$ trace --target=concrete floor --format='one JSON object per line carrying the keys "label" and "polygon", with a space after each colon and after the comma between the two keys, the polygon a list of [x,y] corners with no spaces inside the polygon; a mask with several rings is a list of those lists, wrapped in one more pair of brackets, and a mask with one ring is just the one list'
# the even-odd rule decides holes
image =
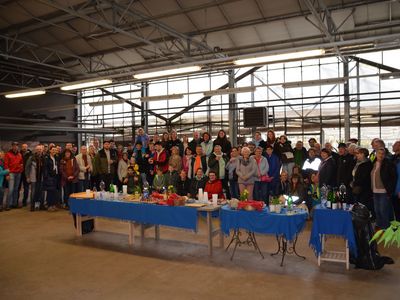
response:
{"label": "concrete floor", "polygon": [[[77,239],[74,234],[71,217],[65,210],[53,213],[43,212],[29,212],[23,209],[0,213],[0,299],[206,299],[382,299],[395,299],[400,291],[400,264],[389,265],[378,271],[370,271],[353,269],[346,271],[343,264],[325,263],[319,268],[312,250],[308,246],[311,225],[299,236],[298,252],[308,258],[304,261],[294,256],[288,256],[283,267],[279,267],[280,257],[272,257],[268,254],[275,251],[276,243],[274,237],[257,235],[259,245],[265,256],[264,260],[253,250],[244,246],[237,251],[234,260],[230,262],[230,254],[216,247],[212,259],[207,256],[205,229],[205,221],[200,221],[200,230],[199,234],[161,227],[161,240],[157,242],[153,240],[153,231],[147,231],[143,245],[138,238],[134,247],[128,247],[127,224],[119,221],[100,220],[100,231]],[[382,249],[383,254],[388,255],[399,262],[400,252],[398,248]],[[332,246],[339,247],[342,243],[338,238],[330,241]]]}

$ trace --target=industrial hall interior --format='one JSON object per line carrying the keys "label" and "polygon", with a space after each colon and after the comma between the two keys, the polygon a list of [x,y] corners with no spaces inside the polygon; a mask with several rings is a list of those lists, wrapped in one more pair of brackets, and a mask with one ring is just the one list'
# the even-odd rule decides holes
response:
{"label": "industrial hall interior", "polygon": [[400,289],[400,0],[0,0],[0,299],[115,299],[162,300],[215,299],[396,299]]}

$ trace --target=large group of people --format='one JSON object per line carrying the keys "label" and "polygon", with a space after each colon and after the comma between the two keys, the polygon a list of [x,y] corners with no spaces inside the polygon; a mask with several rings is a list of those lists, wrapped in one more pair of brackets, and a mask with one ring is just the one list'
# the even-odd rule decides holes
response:
{"label": "large group of people", "polygon": [[[238,198],[244,194],[250,199],[259,200],[268,203],[271,197],[284,194],[297,196],[300,202],[305,202],[310,209],[320,202],[322,186],[334,188],[344,184],[347,191],[347,202],[361,202],[368,207],[380,228],[387,228],[394,216],[400,219],[400,140],[393,144],[393,154],[386,148],[383,140],[377,138],[372,140],[371,145],[372,151],[358,146],[357,140],[352,139],[345,143],[339,143],[336,151],[331,143],[319,144],[315,138],[308,139],[308,150],[300,140],[293,145],[284,134],[276,138],[274,130],[266,131],[266,140],[262,140],[262,133],[257,131],[251,141],[246,142],[237,147],[232,145],[224,130],[220,130],[214,140],[209,132],[194,132],[192,139],[185,135],[180,139],[175,131],[150,136],[140,127],[133,141],[126,145],[120,144],[116,145],[113,140],[104,140],[101,150],[97,145],[82,145],[79,150],[71,143],[67,143],[64,148],[54,144],[39,144],[31,151],[26,144],[12,143],[10,150],[6,152],[0,151],[0,199],[3,199],[4,190],[9,190],[4,202],[0,203],[0,210],[7,210],[30,204],[30,210],[44,209],[54,211],[61,207],[68,208],[68,199],[71,193],[84,191],[88,189],[103,189],[107,190],[115,184],[120,191],[125,184],[129,193],[141,193],[144,187],[160,192],[173,189],[178,194],[196,198],[200,188],[210,196],[215,193],[220,198]],[[22,205],[19,204],[19,194],[23,189]]]}

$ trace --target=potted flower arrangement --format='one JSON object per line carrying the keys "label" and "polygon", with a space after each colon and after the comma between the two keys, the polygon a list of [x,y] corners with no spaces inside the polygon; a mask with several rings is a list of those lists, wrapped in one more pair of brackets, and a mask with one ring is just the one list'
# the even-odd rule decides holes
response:
{"label": "potted flower arrangement", "polygon": [[240,197],[240,201],[244,201],[248,200],[249,192],[247,189],[245,189],[241,192]]}
{"label": "potted flower arrangement", "polygon": [[276,212],[276,206],[279,206],[280,204],[279,198],[277,197],[273,197],[270,202],[269,204],[269,208],[270,212]]}

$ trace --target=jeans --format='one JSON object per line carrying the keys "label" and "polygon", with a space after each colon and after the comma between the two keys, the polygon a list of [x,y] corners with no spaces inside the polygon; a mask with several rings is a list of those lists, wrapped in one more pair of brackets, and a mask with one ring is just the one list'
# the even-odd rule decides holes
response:
{"label": "jeans", "polygon": [[6,203],[6,207],[16,207],[18,206],[19,194],[19,186],[21,178],[21,173],[10,173],[9,176],[10,176],[9,183],[9,192]]}
{"label": "jeans", "polygon": [[66,182],[65,186],[63,187],[64,193],[64,204],[67,205],[68,205],[68,201],[69,197],[71,194],[76,192],[78,183],[68,182]]}
{"label": "jeans", "polygon": [[393,206],[392,208],[391,198],[385,193],[373,193],[374,205],[376,216],[376,224],[379,228],[384,229],[388,228],[390,225],[390,221],[393,220]]}
{"label": "jeans", "polygon": [[232,198],[240,199],[239,198],[239,186],[237,181],[233,180],[229,180],[229,186],[231,197]]}
{"label": "jeans", "polygon": [[269,201],[268,194],[268,187],[269,183],[267,182],[255,181],[254,189],[253,194],[253,199],[255,200],[264,201],[267,205]]}
{"label": "jeans", "polygon": [[26,206],[29,194],[29,189],[30,185],[27,181],[26,177],[24,173],[22,173],[20,182],[19,186],[19,190],[21,190],[21,186],[23,186],[23,198],[22,202],[23,206]]}
{"label": "jeans", "polygon": [[85,179],[83,180],[79,180],[78,185],[78,190],[75,192],[83,192],[90,188],[90,181]]}

